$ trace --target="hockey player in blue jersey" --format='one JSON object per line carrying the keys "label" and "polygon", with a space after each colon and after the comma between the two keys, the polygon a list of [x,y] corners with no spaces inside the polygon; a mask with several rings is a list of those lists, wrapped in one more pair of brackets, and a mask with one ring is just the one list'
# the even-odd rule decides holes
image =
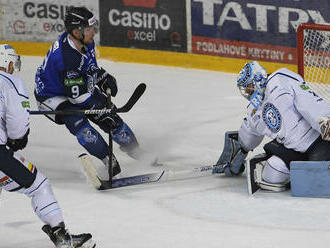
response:
{"label": "hockey player in blue jersey", "polygon": [[[113,97],[117,95],[117,86],[116,79],[108,73],[103,68],[99,68],[96,60],[94,38],[97,21],[92,13],[84,7],[72,7],[66,14],[64,22],[66,30],[60,37],[59,40],[53,43],[44,60],[42,65],[37,69],[35,80],[36,85],[35,90],[35,95],[40,110],[58,110],[103,109],[106,107],[106,92],[109,88]],[[79,143],[92,155],[102,160],[106,167],[109,167],[108,145],[96,129],[91,126],[90,121],[96,124],[105,132],[109,134],[111,123],[112,127],[113,140],[118,143],[121,149],[133,157],[134,152],[138,147],[138,143],[134,134],[127,124],[116,114],[106,114],[92,115],[86,116],[82,114],[68,115],[48,115],[47,117],[58,124],[63,124],[69,129],[70,133],[76,136]],[[114,155],[113,156],[112,168],[114,176],[120,173],[121,169]]]}

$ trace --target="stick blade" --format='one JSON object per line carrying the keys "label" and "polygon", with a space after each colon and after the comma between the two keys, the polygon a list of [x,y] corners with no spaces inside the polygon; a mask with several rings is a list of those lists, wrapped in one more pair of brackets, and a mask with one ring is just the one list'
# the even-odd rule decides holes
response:
{"label": "stick blade", "polygon": [[115,112],[120,113],[124,113],[130,111],[130,110],[140,98],[144,93],[146,89],[146,84],[142,83],[140,83],[134,91],[132,95],[129,99],[125,105],[117,109]]}

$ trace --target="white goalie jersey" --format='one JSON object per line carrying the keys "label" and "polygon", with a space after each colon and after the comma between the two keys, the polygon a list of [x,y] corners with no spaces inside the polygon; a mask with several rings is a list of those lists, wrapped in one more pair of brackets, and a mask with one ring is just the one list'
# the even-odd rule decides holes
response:
{"label": "white goalie jersey", "polygon": [[314,94],[308,86],[304,82],[303,78],[298,74],[284,68],[274,72],[269,76],[264,98],[260,107],[256,110],[250,103],[247,108],[247,115],[243,122],[239,131],[239,136],[240,142],[246,150],[251,150],[258,146],[265,135],[274,140],[275,139],[286,147],[299,152],[305,152],[309,147],[320,135],[320,131],[318,121],[319,117],[330,117],[330,105]]}
{"label": "white goalie jersey", "polygon": [[29,109],[30,105],[26,87],[22,81],[18,78],[12,75],[2,71],[0,71],[0,115],[1,119],[0,126],[0,145],[6,144],[8,137],[12,139],[18,139],[24,136],[27,131],[29,127]]}

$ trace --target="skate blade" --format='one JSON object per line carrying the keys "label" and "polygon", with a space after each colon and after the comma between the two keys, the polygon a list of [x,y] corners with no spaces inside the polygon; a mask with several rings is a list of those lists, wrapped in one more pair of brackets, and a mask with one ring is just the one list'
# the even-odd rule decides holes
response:
{"label": "skate blade", "polygon": [[78,247],[73,247],[76,248],[94,248],[96,247],[96,243],[91,239],[89,239],[89,240],[85,242],[85,243]]}

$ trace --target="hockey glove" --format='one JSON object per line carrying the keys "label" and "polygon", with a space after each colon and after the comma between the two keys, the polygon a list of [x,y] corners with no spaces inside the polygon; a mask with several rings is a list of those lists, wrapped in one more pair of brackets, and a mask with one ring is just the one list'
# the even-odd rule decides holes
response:
{"label": "hockey glove", "polygon": [[244,161],[247,156],[248,152],[244,151],[240,144],[238,140],[238,132],[236,131],[229,131],[225,133],[225,142],[223,151],[221,155],[214,168],[215,173],[225,173],[226,176],[230,176],[239,175],[245,170]]}
{"label": "hockey glove", "polygon": [[321,136],[323,140],[330,141],[330,118],[328,117],[321,117],[320,119],[319,117],[318,123],[320,128]]}
{"label": "hockey glove", "polygon": [[28,129],[24,136],[22,138],[18,139],[12,139],[8,138],[7,141],[6,145],[12,149],[15,153],[17,150],[21,150],[25,148],[27,144],[28,141],[29,129]]}
{"label": "hockey glove", "polygon": [[99,68],[97,71],[97,84],[99,88],[100,88],[102,92],[106,93],[107,89],[110,89],[111,93],[111,96],[115,97],[118,91],[116,79],[111,75],[104,70],[103,68]]}

